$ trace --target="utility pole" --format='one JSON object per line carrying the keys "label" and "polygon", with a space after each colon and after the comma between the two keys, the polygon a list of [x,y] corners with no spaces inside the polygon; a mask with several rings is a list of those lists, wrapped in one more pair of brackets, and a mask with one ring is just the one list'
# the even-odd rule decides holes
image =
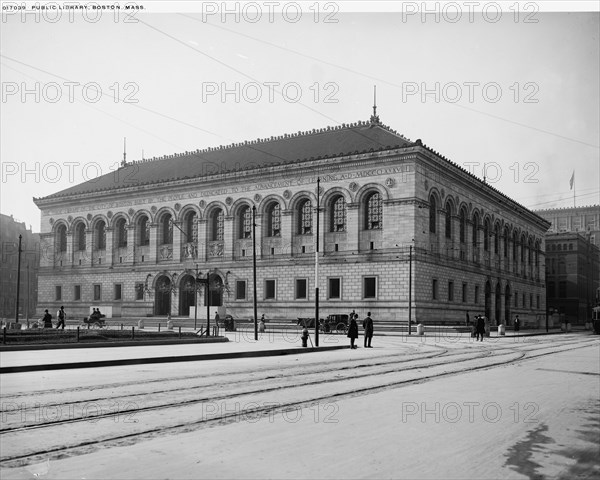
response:
{"label": "utility pole", "polygon": [[409,312],[408,319],[408,334],[411,335],[412,313],[412,243],[409,247],[409,307],[408,314]]}
{"label": "utility pole", "polygon": [[197,326],[197,317],[198,301],[197,294],[199,278],[199,273],[198,264],[196,264],[196,269],[194,281],[194,295],[195,293],[194,302],[194,307],[195,311],[194,316],[194,330],[196,330]]}
{"label": "utility pole", "polygon": [[252,228],[253,250],[253,302],[254,324],[254,336],[256,342],[258,339],[258,330],[257,307],[257,300],[256,259],[256,207],[257,206],[253,205],[252,210]]}
{"label": "utility pole", "polygon": [[319,345],[319,278],[318,272],[319,248],[319,216],[320,202],[319,204],[320,196],[320,179],[318,176],[317,181],[317,189],[316,193],[317,195],[316,218],[316,231],[315,254],[315,346],[318,347]]}
{"label": "utility pole", "polygon": [[16,301],[16,313],[15,311],[16,319],[16,323],[19,323],[19,308],[20,286],[20,277],[21,255],[22,251],[21,246],[22,240],[22,236],[20,233],[19,237],[18,256],[17,280]]}

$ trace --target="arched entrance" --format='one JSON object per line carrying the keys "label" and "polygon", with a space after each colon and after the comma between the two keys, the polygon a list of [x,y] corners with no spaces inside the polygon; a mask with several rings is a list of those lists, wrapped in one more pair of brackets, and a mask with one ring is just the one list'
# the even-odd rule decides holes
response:
{"label": "arched entrance", "polygon": [[172,291],[171,279],[167,276],[163,275],[158,278],[156,282],[155,289],[155,306],[154,311],[155,315],[166,315],[170,313],[171,309],[171,289]]}
{"label": "arched entrance", "polygon": [[498,282],[496,286],[495,293],[494,306],[495,304],[495,312],[494,325],[498,325],[501,321],[501,289],[500,282]]}
{"label": "arched entrance", "polygon": [[[209,287],[210,295],[210,306],[223,306],[223,295],[222,295],[224,287],[222,278],[216,273],[212,273],[209,278],[209,282],[210,288]],[[206,301],[206,292],[205,294],[205,303]]]}
{"label": "arched entrance", "polygon": [[485,295],[484,312],[484,316],[488,318],[488,320],[491,319],[491,286],[489,281],[486,281],[485,288]]}
{"label": "arched entrance", "polygon": [[195,298],[195,285],[194,276],[190,275],[185,275],[182,279],[180,283],[179,294],[179,315],[184,316],[189,316],[191,306],[195,306],[196,303]]}
{"label": "arched entrance", "polygon": [[505,301],[504,318],[504,322],[506,326],[510,325],[510,320],[511,316],[510,313],[511,297],[511,293],[509,285],[507,284],[505,288]]}

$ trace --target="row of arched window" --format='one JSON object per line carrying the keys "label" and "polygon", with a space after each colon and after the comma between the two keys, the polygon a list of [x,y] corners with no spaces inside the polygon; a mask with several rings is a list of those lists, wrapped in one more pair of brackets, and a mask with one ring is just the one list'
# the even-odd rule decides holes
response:
{"label": "row of arched window", "polygon": [[[107,220],[101,218],[93,221],[91,231],[84,220],[75,220],[73,229],[74,237],[73,244],[75,250],[86,251],[87,237],[88,233],[92,235],[93,250],[106,249]],[[383,204],[382,195],[375,190],[364,197],[364,230],[379,230],[383,228]],[[347,228],[347,204],[344,195],[334,195],[327,204],[330,232],[345,232]],[[313,233],[313,220],[314,204],[309,198],[296,203],[295,213],[295,235],[309,235]],[[263,213],[262,223],[265,228],[264,235],[268,237],[280,237],[282,229],[282,211],[280,202],[273,201],[268,204]],[[207,215],[208,241],[224,241],[225,210],[218,206],[210,209]],[[249,205],[242,205],[236,212],[236,239],[251,239],[253,225],[252,210]],[[173,243],[173,214],[164,211],[156,217],[159,245]],[[135,244],[140,246],[149,245],[151,220],[150,214],[143,213],[135,217],[133,224],[135,228]],[[191,209],[182,215],[182,233],[185,238],[183,242],[196,242],[198,234],[197,224],[198,213]],[[114,235],[113,246],[120,248],[127,247],[128,239],[128,223],[126,217],[117,215],[112,223]],[[58,251],[63,252],[67,251],[67,224],[61,220],[55,224],[55,244]]]}
{"label": "row of arched window", "polygon": [[[473,248],[477,249],[482,247],[483,251],[498,255],[502,254],[505,259],[511,256],[513,260],[519,259],[523,263],[539,265],[539,253],[541,245],[541,240],[506,224],[496,221],[493,225],[490,217],[486,215],[480,215],[480,211],[474,211],[469,219],[467,207],[463,205],[458,211],[458,241],[462,244],[468,244],[467,233],[468,223],[472,225],[470,242]],[[452,201],[448,200],[445,205],[443,211],[444,235],[446,239],[453,240],[455,234],[453,225],[454,207]],[[429,235],[438,236],[438,201],[435,195],[430,195],[429,202]],[[512,256],[510,252],[509,243],[512,237]],[[519,245],[522,247],[519,252]]]}

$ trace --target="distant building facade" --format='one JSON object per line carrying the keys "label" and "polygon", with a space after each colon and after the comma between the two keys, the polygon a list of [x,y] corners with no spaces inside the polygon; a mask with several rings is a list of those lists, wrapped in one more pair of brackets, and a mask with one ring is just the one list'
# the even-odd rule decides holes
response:
{"label": "distant building facade", "polygon": [[598,290],[600,286],[600,249],[589,240],[587,236],[572,232],[570,233],[562,233],[548,234],[546,238],[547,294],[548,307],[569,323],[578,324],[583,324],[591,320],[592,308],[598,304]]}
{"label": "distant building facade", "polygon": [[91,306],[105,307],[122,316],[167,315],[188,316],[193,305],[206,305],[207,295],[203,284],[196,298],[195,274],[209,275],[210,305],[222,305],[236,318],[253,316],[253,248],[257,245],[256,288],[259,312],[275,319],[315,315],[315,242],[319,228],[318,280],[321,314],[371,311],[375,318],[407,322],[410,303],[413,322],[464,323],[466,315],[487,314],[494,323],[511,323],[516,313],[526,321],[537,322],[545,315],[544,236],[550,223],[418,141],[411,141],[381,123],[375,113],[369,121],[127,163],[116,172],[34,201],[41,210],[41,240],[45,253],[40,271],[39,303],[54,309],[63,304],[73,313],[86,314]]}
{"label": "distant building facade", "polygon": [[34,315],[37,309],[38,287],[37,279],[40,260],[39,249],[40,237],[23,223],[16,220],[11,216],[0,214],[0,238],[2,255],[0,261],[0,317],[10,320],[16,319],[16,305],[17,291],[19,235],[21,235],[21,261],[19,314],[25,319]]}
{"label": "distant building facade", "polygon": [[593,205],[589,206],[535,210],[535,213],[549,221],[551,225],[548,231],[549,234],[573,232],[579,233],[588,237],[589,241],[600,248],[600,205]]}

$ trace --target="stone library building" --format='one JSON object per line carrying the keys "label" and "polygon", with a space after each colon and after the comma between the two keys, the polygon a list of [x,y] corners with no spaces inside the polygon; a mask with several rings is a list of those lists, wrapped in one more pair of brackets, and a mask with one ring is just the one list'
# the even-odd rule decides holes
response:
{"label": "stone library building", "polygon": [[[370,310],[376,320],[407,322],[410,309],[413,322],[444,324],[464,323],[467,315],[486,314],[493,324],[510,324],[517,313],[525,323],[540,322],[546,308],[544,235],[550,223],[417,140],[411,141],[381,123],[374,111],[371,120],[130,162],[123,162],[119,170],[34,201],[41,210],[41,256],[38,309],[54,311],[63,304],[72,317],[88,315],[92,306],[113,317],[176,316],[189,318],[198,304],[197,318],[206,318],[206,301],[238,319],[253,317],[254,291],[259,313],[278,320],[314,316],[318,280],[320,316],[354,310],[362,317]],[[209,279],[200,285],[195,279]]]}

